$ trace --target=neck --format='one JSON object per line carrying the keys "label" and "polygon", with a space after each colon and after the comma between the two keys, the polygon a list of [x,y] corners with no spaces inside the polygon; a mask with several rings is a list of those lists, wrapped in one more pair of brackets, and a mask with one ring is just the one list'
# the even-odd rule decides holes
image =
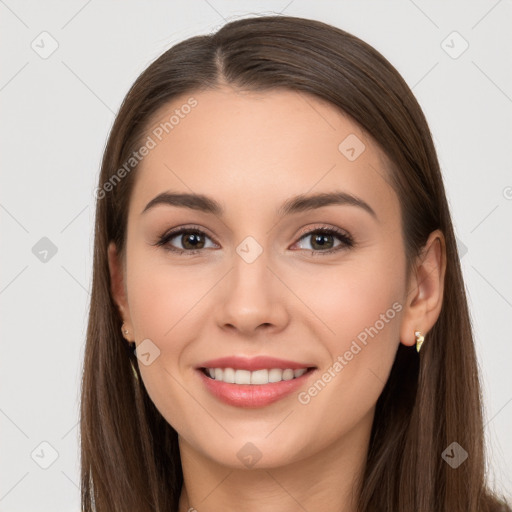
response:
{"label": "neck", "polygon": [[373,416],[373,410],[352,429],[352,430],[312,455],[299,461],[272,467],[259,467],[259,463],[252,469],[224,466],[199,452],[179,436],[179,441],[184,481],[179,506],[179,512],[233,512],[243,510],[247,512],[291,512],[317,510],[324,512],[356,512],[357,499],[365,466]]}

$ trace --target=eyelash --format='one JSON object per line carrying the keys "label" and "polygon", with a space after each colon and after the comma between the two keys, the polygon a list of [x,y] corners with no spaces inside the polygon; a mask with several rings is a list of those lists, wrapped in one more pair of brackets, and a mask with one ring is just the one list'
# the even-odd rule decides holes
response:
{"label": "eyelash", "polygon": [[[337,247],[322,251],[309,251],[313,255],[321,255],[332,254],[346,248],[351,248],[356,245],[352,237],[340,229],[326,226],[323,226],[307,231],[301,234],[298,241],[310,235],[317,234],[324,234],[336,236],[343,243]],[[181,227],[166,233],[159,237],[158,241],[152,245],[165,247],[166,250],[180,255],[186,253],[188,257],[197,254],[205,249],[186,250],[178,249],[170,245],[167,245],[169,241],[179,235],[186,234],[200,234],[210,238],[204,231],[197,226],[192,226],[188,227]]]}

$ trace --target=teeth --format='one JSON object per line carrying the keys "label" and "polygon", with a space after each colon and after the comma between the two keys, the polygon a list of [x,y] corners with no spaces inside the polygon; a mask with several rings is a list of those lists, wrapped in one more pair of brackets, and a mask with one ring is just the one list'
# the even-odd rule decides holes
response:
{"label": "teeth", "polygon": [[[235,373],[235,383],[238,384],[250,384],[251,382],[251,372],[246,370],[236,370]],[[223,370],[221,370],[220,376],[221,377],[215,380],[222,380],[223,378]],[[217,370],[216,368],[216,378],[217,376]]]}
{"label": "teeth", "polygon": [[260,385],[262,384],[266,384],[269,382],[268,375],[269,371],[265,369],[261,369],[263,370],[252,371],[254,372],[247,372],[250,373],[250,383],[252,384],[256,384]]}
{"label": "teeth", "polygon": [[289,380],[302,376],[308,370],[305,368],[293,370],[294,369],[265,369],[253,371],[229,368],[207,368],[205,372],[213,379],[227,383],[261,385]]}
{"label": "teeth", "polygon": [[222,371],[222,375],[220,377],[224,382],[231,383],[235,383],[235,370],[231,368],[227,368]]}

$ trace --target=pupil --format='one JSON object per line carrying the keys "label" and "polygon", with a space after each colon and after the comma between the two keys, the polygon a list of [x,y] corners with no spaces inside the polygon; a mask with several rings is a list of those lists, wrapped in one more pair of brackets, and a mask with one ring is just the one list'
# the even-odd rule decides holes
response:
{"label": "pupil", "polygon": [[331,237],[331,235],[325,234],[318,234],[314,236],[314,242],[313,246],[318,243],[321,248],[325,248],[326,246],[325,238]]}
{"label": "pupil", "polygon": [[184,235],[184,239],[183,244],[186,248],[188,243],[192,244],[191,247],[192,249],[196,249],[198,248],[198,244],[201,245],[201,241],[199,240],[200,236],[199,234],[195,233],[189,233],[191,234]]}

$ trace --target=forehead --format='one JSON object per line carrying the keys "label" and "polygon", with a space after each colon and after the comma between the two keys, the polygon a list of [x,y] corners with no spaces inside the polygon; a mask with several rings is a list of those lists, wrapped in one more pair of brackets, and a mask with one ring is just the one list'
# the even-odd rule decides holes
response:
{"label": "forehead", "polygon": [[262,92],[250,92],[225,88],[187,94],[176,98],[158,111],[149,125],[145,140],[151,139],[151,149],[139,164],[131,202],[134,209],[139,213],[153,197],[168,190],[209,195],[216,198],[234,212],[252,208],[261,211],[267,206],[274,208],[292,195],[341,190],[363,197],[377,210],[391,207],[397,199],[389,183],[386,157],[359,125],[333,105],[309,94],[282,89]]}

